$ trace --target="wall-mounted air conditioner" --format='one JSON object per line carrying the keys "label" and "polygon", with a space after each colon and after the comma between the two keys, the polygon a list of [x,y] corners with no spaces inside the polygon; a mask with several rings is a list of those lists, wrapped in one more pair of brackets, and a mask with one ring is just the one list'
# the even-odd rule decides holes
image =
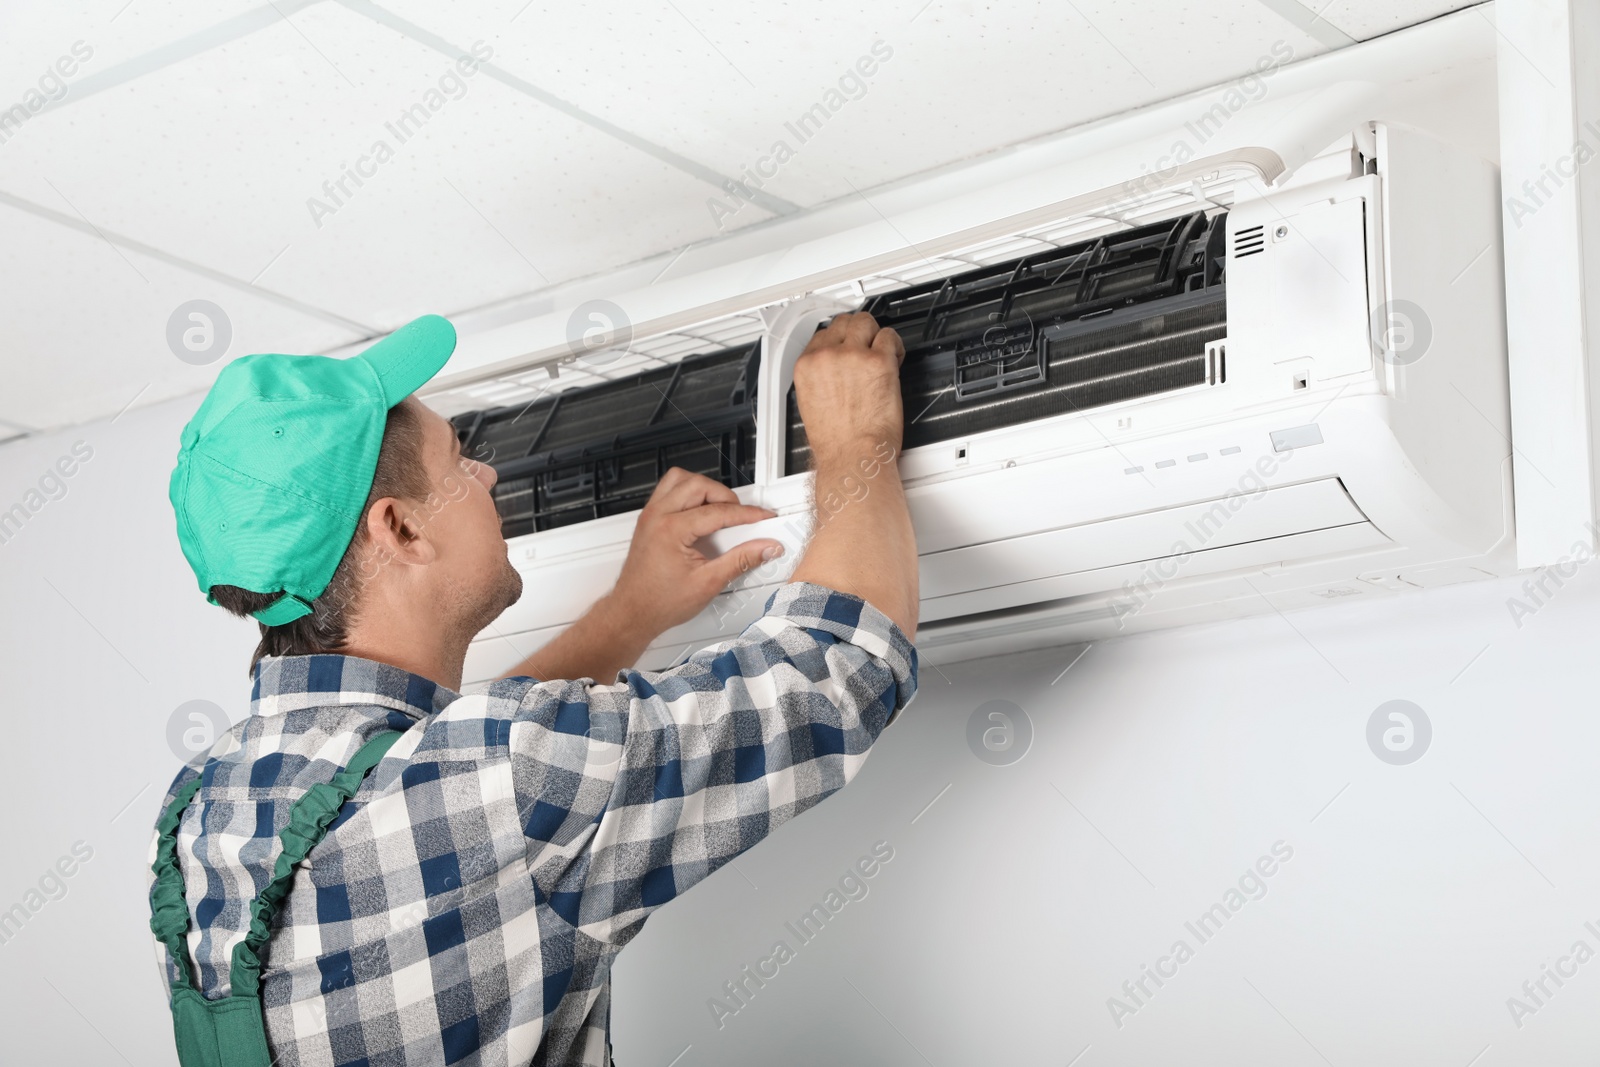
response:
{"label": "wall-mounted air conditioner", "polygon": [[1373,123],[1274,183],[1262,149],[1173,184],[1146,179],[1100,196],[1075,195],[1061,216],[1008,234],[955,235],[935,257],[916,254],[894,269],[842,263],[834,280],[802,294],[629,343],[605,372],[581,366],[593,382],[554,392],[548,371],[507,373],[464,394],[499,402],[453,414],[468,451],[489,457],[501,475],[496,497],[526,593],[473,644],[467,674],[482,679],[509,668],[571,622],[616,579],[640,504],[669,465],[714,476],[779,518],[715,537],[719,550],[750,536],[778,536],[793,550],[734,586],[699,617],[665,635],[640,664],[661,667],[747,624],[794,565],[809,528],[808,450],[791,391],[793,363],[819,322],[860,305],[906,339],[902,386],[907,425],[901,468],[921,552],[920,652],[932,663],[1510,573],[1510,469],[1496,168],[1417,133]]}

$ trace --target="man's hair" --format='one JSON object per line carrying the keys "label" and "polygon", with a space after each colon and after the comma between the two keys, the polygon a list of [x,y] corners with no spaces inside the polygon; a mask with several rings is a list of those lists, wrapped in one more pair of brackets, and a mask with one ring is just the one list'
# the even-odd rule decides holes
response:
{"label": "man's hair", "polygon": [[[260,625],[262,638],[250,661],[251,674],[262,656],[284,656],[339,652],[344,646],[358,607],[358,595],[362,581],[359,558],[367,541],[366,512],[375,501],[388,497],[424,501],[432,490],[424,456],[424,425],[413,401],[407,400],[389,409],[371,490],[363,507],[353,537],[324,592],[311,603],[311,613],[279,626]],[[276,601],[283,591],[259,592],[221,584],[209,588],[213,600],[231,613],[246,617]]]}

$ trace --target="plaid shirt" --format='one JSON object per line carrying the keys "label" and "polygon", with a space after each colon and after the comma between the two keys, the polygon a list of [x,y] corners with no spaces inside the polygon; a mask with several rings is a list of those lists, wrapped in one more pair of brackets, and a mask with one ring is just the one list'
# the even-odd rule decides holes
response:
{"label": "plaid shirt", "polygon": [[614,684],[506,678],[458,694],[391,666],[337,654],[264,659],[256,670],[251,715],[221,738],[200,769],[185,767],[166,799],[199,772],[205,780],[179,828],[178,849],[192,919],[188,942],[204,994],[226,996],[230,953],[246,932],[248,904],[267,883],[291,805],[315,783],[328,781],[376,732],[405,730],[300,869],[264,955],[262,995],[268,1038],[282,1067],[347,1064],[603,1064],[609,1061],[609,977],[613,960],[652,912],[851,780],[880,732],[915,693],[916,651],[888,618],[858,598],[804,582],[783,586],[744,633],[664,672],[623,671]]}

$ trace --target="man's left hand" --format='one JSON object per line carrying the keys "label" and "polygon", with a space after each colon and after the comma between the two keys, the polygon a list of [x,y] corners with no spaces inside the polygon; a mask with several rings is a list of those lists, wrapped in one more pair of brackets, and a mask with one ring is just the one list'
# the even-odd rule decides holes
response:
{"label": "man's left hand", "polygon": [[721,529],[767,519],[777,514],[767,509],[740,503],[735,491],[705,476],[674,467],[664,475],[638,518],[629,551],[615,587],[574,624],[509,673],[547,680],[587,677],[606,682],[638,659],[665,630],[694,618],[739,575],[784,552],[782,543],[769,537],[750,540],[713,559],[696,547],[701,539]]}
{"label": "man's left hand", "polygon": [[701,539],[721,529],[775,517],[775,511],[740,503],[734,490],[710,478],[674,466],[663,477],[639,517],[624,567],[611,597],[622,603],[652,640],[667,629],[693,618],[740,575],[783,552],[783,544],[775,539],[761,538],[744,542],[720,556],[709,558],[695,546]]}

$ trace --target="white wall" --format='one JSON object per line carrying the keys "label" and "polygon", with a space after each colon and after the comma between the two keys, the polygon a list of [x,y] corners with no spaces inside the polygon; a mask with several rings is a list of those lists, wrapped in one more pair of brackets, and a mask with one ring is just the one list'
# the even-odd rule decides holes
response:
{"label": "white wall", "polygon": [[[1088,1065],[1150,1062],[1400,1063],[1484,1064],[1585,1063],[1600,1042],[1600,962],[1590,962],[1518,1029],[1505,1001],[1580,938],[1600,952],[1600,879],[1596,639],[1600,634],[1600,567],[1583,567],[1519,628],[1506,605],[1518,581],[1459,586],[1390,600],[1121,639],[1088,649],[1063,649],[924,672],[921,694],[850,787],[664,910],[620,959],[614,1020],[619,1058],[626,1066],[680,1064],[1050,1062]],[[165,737],[175,708],[197,698],[244,715],[252,628],[204,604],[177,549],[164,491],[190,399],[0,448],[0,507],[9,507],[80,439],[94,454],[0,551],[0,691],[7,695],[0,795],[11,822],[0,867],[0,909],[19,902],[79,840],[94,853],[0,950],[0,1061],[17,1063],[174,1063],[146,921],[143,862],[160,794],[179,763]],[[1435,728],[1430,750],[1412,766],[1385,765],[1366,746],[1367,718],[1391,698],[1421,705]],[[967,747],[968,718],[989,699],[1013,700],[1033,724],[1031,749],[1011,766],[985,765]],[[867,887],[803,947],[786,929],[880,840],[895,850]],[[1280,839],[1294,854],[1206,945],[1184,929]],[[1106,1001],[1183,937],[1196,954],[1119,1030]],[[785,939],[796,955],[719,1030],[706,1002]]]}
{"label": "white wall", "polygon": [[[1600,962],[1590,962],[1518,1029],[1505,1001],[1580,938],[1600,952],[1600,869],[1592,844],[1600,830],[1593,644],[1600,633],[1600,566],[1584,568],[1519,630],[1506,607],[1515,581],[1463,586],[1392,600],[1135,637],[1093,646],[1056,682],[1081,649],[1049,651],[925,673],[920,696],[849,788],[660,914],[621,958],[616,985],[619,1058],[625,1063],[665,1064],[691,1044],[681,1063],[1066,1063],[1088,1046],[1081,1063],[1465,1064],[1490,1045],[1480,1064],[1590,1064],[1599,1039]],[[720,1030],[707,1001],[781,940],[799,944],[785,926],[822,898],[847,866],[879,839],[894,846],[895,859]],[[1012,766],[987,766],[967,748],[967,722],[976,707],[1000,697],[1022,706],[1036,731],[1030,751]],[[1367,747],[1367,719],[1391,698],[1416,702],[1435,729],[1426,755],[1407,767],[1385,764]],[[1204,945],[1185,928],[1280,840],[1293,857]],[[1195,955],[1119,1030],[1106,1001],[1182,938]]]}
{"label": "white wall", "polygon": [[0,550],[0,690],[6,697],[0,764],[0,802],[11,824],[0,861],[0,911],[21,902],[80,840],[93,854],[65,880],[65,897],[45,901],[23,928],[0,946],[0,1062],[114,1063],[155,1064],[175,1063],[144,903],[144,863],[157,805],[181,762],[166,743],[167,721],[177,706],[194,698],[215,701],[236,720],[248,712],[247,660],[253,644],[250,626],[205,603],[178,549],[165,491],[181,427],[198,402],[190,397],[57,434],[19,440],[0,448],[0,511],[29,501],[28,494],[77,441],[93,451],[65,482],[65,493],[48,500]]}

